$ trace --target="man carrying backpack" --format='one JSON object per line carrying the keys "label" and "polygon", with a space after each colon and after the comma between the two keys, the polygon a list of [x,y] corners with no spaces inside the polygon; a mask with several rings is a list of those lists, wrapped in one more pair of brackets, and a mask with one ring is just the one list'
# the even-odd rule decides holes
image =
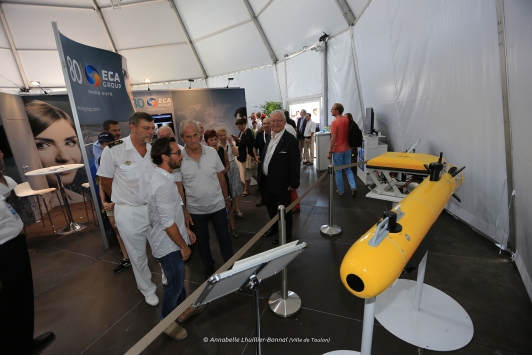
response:
{"label": "man carrying backpack", "polygon": [[[335,118],[331,125],[330,131],[331,133],[330,149],[327,158],[330,159],[332,158],[334,166],[339,166],[351,164],[351,148],[348,140],[349,124],[349,120],[346,116],[342,116],[344,109],[343,105],[339,103],[335,103],[331,110],[331,115]],[[354,198],[357,194],[356,185],[353,172],[350,167],[343,169],[345,171],[351,190],[351,194]],[[335,177],[337,188],[336,192],[340,195],[344,195],[344,186],[342,173],[342,169],[335,171]]]}

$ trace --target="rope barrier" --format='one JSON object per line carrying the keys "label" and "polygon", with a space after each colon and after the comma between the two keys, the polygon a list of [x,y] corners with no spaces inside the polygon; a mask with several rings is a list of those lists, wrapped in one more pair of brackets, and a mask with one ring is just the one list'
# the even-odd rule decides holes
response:
{"label": "rope barrier", "polygon": [[[189,307],[194,303],[203,291],[207,284],[207,279],[189,296],[175,309],[132,347],[127,351],[125,355],[138,355],[143,351],[172,323]],[[220,273],[226,271],[243,255],[261,238],[263,234],[273,226],[279,220],[279,215],[276,215],[240,249],[225,263],[214,273]],[[285,210],[287,212],[293,209],[310,191],[316,187],[319,183],[327,174],[325,171],[302,195],[288,206]]]}
{"label": "rope barrier", "polygon": [[341,166],[334,167],[334,171],[341,170],[348,168],[349,168],[365,164],[367,164],[367,161],[362,161],[360,162],[354,163]]}

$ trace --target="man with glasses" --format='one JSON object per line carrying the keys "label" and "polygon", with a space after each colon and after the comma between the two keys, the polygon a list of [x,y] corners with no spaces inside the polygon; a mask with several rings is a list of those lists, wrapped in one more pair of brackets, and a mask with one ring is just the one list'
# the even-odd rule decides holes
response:
{"label": "man with glasses", "polygon": [[[162,320],[187,298],[184,282],[185,276],[185,261],[192,255],[189,245],[195,242],[195,235],[186,225],[182,207],[183,203],[175,187],[172,172],[181,166],[183,156],[180,148],[173,137],[164,137],[156,140],[152,146],[151,155],[152,160],[157,166],[150,182],[151,192],[148,205],[149,213],[149,219],[152,229],[148,237],[153,255],[159,261],[168,280],[168,284],[165,288],[160,317]],[[187,335],[187,331],[174,321],[164,332],[173,339],[178,340],[184,339]],[[189,307],[183,314],[178,317],[178,322],[182,322],[203,310],[205,305],[198,307]]]}
{"label": "man with glasses", "polygon": [[[347,116],[342,116],[344,109],[343,105],[339,103],[335,103],[331,110],[331,115],[335,118],[331,125],[331,139],[329,152],[327,158],[330,159],[332,158],[334,166],[339,166],[351,164],[351,149],[348,140],[349,120]],[[351,188],[351,194],[354,198],[357,194],[356,184],[353,173],[350,167],[343,169],[348,179],[349,184]],[[342,170],[335,170],[335,178],[337,186],[336,192],[340,195],[344,195],[344,185],[342,173]]]}
{"label": "man with glasses", "polygon": [[227,217],[227,211],[231,206],[231,201],[224,174],[225,167],[214,149],[200,144],[200,128],[195,120],[185,120],[180,123],[180,135],[185,144],[179,176],[176,180],[178,185],[182,200],[186,202],[184,213],[188,225],[193,224],[193,230],[196,235],[201,260],[206,267],[205,278],[211,277],[215,270],[215,261],[212,256],[210,249],[208,223],[212,222],[217,237],[224,263],[233,256],[232,244]]}
{"label": "man with glasses", "polygon": [[99,168],[97,174],[101,180],[101,185],[107,195],[111,196],[111,201],[115,203],[114,210],[116,225],[121,235],[132,265],[137,285],[149,305],[155,306],[160,302],[155,292],[157,287],[151,280],[151,273],[148,266],[146,251],[146,245],[149,224],[148,215],[148,197],[149,183],[153,175],[155,167],[150,158],[151,147],[150,143],[154,134],[155,126],[152,116],[144,112],[135,112],[130,119],[131,135],[121,140],[110,143],[103,151]]}
{"label": "man with glasses", "polygon": [[[261,178],[264,180],[265,187],[266,205],[270,218],[273,218],[278,212],[278,206],[283,204],[286,208],[291,202],[291,191],[297,189],[300,183],[300,173],[298,141],[296,137],[288,132],[286,128],[286,119],[282,110],[274,110],[271,115],[272,135],[270,140],[266,147],[261,154],[260,160],[263,162],[263,174]],[[292,238],[292,223],[293,225],[292,210],[286,214],[286,233],[287,241]],[[262,236],[266,237],[275,234],[278,228],[276,224]],[[272,244],[279,244],[279,239],[275,239]]]}

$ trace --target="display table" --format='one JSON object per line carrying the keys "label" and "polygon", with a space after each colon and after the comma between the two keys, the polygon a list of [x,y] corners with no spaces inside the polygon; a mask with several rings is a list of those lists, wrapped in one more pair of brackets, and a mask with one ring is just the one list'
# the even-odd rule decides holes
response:
{"label": "display table", "polygon": [[64,165],[61,165],[44,168],[31,171],[24,174],[27,176],[34,176],[55,174],[58,182],[58,186],[61,192],[65,209],[66,210],[69,221],[68,225],[61,229],[56,233],[62,235],[66,235],[80,231],[84,229],[88,226],[88,223],[75,223],[72,216],[65,190],[61,177],[61,173],[80,168],[85,166],[83,164],[68,164]]}

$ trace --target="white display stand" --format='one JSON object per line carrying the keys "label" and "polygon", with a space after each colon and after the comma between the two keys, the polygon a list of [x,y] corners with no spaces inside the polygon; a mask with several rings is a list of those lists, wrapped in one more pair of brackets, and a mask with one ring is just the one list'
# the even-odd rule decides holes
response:
{"label": "white display stand", "polygon": [[327,157],[330,148],[331,132],[319,132],[315,134],[316,144],[316,149],[315,153],[316,159],[316,171],[323,171],[327,170],[329,165],[331,161]]}
{"label": "white display stand", "polygon": [[378,296],[375,308],[375,317],[384,328],[402,340],[420,348],[437,351],[454,351],[467,345],[473,337],[474,329],[471,319],[461,305],[445,293],[433,287],[423,283],[426,264],[427,254],[425,256],[419,265],[417,281],[400,279],[390,288]]}
{"label": "white display stand", "polygon": [[[380,142],[380,138],[385,138],[385,136],[363,135],[363,141],[362,145],[358,150],[358,154],[357,163],[365,160],[367,161],[380,155],[388,151],[388,145]],[[368,184],[372,182],[370,178],[368,177],[365,164],[362,164],[357,167],[357,176],[362,180],[364,184]]]}

